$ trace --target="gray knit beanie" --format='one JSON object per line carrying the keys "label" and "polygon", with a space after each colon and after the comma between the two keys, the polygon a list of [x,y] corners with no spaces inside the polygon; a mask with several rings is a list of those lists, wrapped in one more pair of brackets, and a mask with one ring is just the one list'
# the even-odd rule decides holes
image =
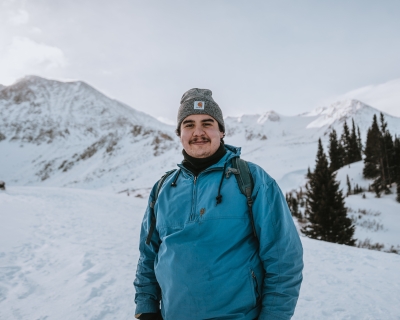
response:
{"label": "gray knit beanie", "polygon": [[195,114],[207,114],[214,118],[218,122],[222,128],[223,132],[225,132],[225,128],[222,111],[216,102],[212,99],[212,91],[208,89],[193,88],[184,93],[182,97],[180,102],[180,106],[177,117],[177,125],[176,132],[179,136],[180,130],[180,126],[183,120],[190,115]]}

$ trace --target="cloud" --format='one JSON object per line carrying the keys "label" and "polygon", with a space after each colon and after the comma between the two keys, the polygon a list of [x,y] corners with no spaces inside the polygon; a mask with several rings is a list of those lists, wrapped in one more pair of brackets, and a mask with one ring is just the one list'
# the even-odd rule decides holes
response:
{"label": "cloud", "polygon": [[14,25],[17,26],[27,24],[29,21],[29,13],[25,10],[21,9],[16,12],[10,13],[9,22]]}
{"label": "cloud", "polygon": [[30,29],[29,32],[30,33],[34,35],[38,35],[42,34],[42,30],[41,29],[37,27],[34,27]]}
{"label": "cloud", "polygon": [[41,43],[36,42],[28,38],[22,37],[14,37],[11,42],[2,53],[0,51],[0,70],[2,70],[0,77],[0,82],[9,83],[20,77],[29,74],[45,74],[55,70],[63,68],[67,66],[67,60],[63,52],[60,48]]}

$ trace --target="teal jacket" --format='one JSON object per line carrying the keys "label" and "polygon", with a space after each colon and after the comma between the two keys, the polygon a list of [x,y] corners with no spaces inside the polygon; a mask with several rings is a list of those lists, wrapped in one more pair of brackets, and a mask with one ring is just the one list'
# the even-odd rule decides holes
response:
{"label": "teal jacket", "polygon": [[[303,256],[302,246],[284,196],[275,181],[261,168],[253,163],[249,163],[254,183],[253,195],[253,211],[255,225],[259,243],[253,235],[245,196],[241,193],[234,176],[225,174],[231,165],[231,159],[240,155],[240,149],[225,144],[227,152],[221,160],[199,174],[197,178],[183,166],[167,178],[162,187],[154,208],[156,226],[149,245],[145,243],[152,217],[150,207],[146,210],[142,224],[139,249],[140,253],[134,285],[136,289],[136,314],[154,312],[160,309],[165,320],[236,319],[269,319],[290,319],[294,312],[302,280]],[[216,199],[219,187],[222,200],[218,205]],[[149,204],[153,201],[156,185],[150,195]],[[170,185],[176,179],[176,186]]]}

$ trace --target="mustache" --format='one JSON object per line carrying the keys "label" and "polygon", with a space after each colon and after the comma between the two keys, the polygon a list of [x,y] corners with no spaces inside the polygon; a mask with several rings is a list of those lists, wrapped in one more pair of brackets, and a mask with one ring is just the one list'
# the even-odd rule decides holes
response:
{"label": "mustache", "polygon": [[212,141],[209,138],[205,137],[195,137],[189,141],[189,144],[201,141],[208,142]]}

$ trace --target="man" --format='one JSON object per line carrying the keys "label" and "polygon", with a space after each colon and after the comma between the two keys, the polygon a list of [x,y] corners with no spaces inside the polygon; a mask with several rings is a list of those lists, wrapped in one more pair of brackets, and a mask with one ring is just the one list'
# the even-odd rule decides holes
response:
{"label": "man", "polygon": [[[136,289],[136,318],[147,320],[158,319],[175,320],[226,319],[290,319],[293,314],[299,293],[302,276],[302,246],[284,197],[276,183],[263,169],[248,162],[254,186],[252,192],[254,225],[257,237],[253,234],[246,197],[240,192],[237,180],[232,175],[232,159],[240,156],[240,149],[223,143],[225,128],[222,111],[213,99],[211,91],[206,89],[191,89],[183,95],[177,118],[177,133],[182,143],[184,159],[178,170],[168,176],[163,183],[155,203],[156,184],[151,193],[148,206],[143,221],[140,240],[140,255],[134,284]],[[155,229],[150,225],[155,221]]]}

